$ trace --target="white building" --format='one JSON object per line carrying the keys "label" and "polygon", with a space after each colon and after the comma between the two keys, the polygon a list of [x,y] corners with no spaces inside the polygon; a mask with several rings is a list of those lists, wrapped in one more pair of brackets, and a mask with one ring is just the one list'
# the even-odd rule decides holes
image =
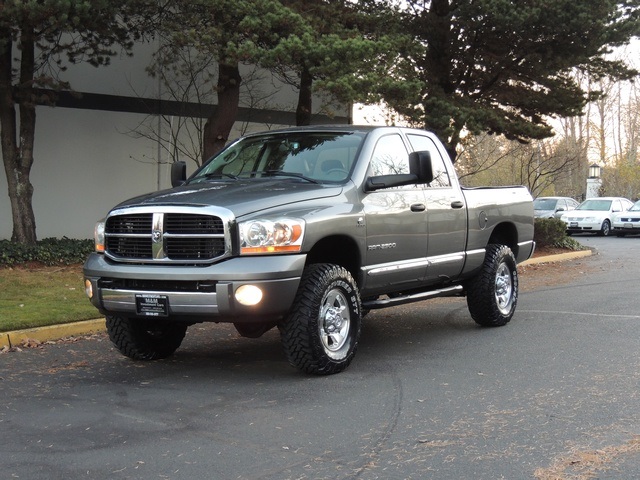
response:
{"label": "white building", "polygon": [[[56,107],[37,106],[37,116],[34,157],[31,179],[34,189],[33,201],[38,239],[51,237],[92,238],[94,223],[104,216],[111,207],[130,197],[170,186],[170,163],[167,140],[155,138],[160,130],[168,128],[168,121],[178,120],[170,115],[177,106],[157,80],[150,78],[146,72],[152,50],[151,45],[139,45],[133,57],[113,58],[111,66],[95,68],[85,64],[71,66],[64,76],[79,95],[62,95]],[[235,138],[245,131],[265,130],[294,124],[298,91],[263,71],[260,80],[246,84],[239,117],[230,139]],[[12,218],[5,174],[0,176],[0,193],[5,199],[0,202],[0,239],[10,239],[12,232]],[[324,106],[321,98],[314,98],[314,123],[350,123],[350,113],[348,107],[332,107],[332,116],[319,114]],[[253,98],[261,98],[260,106],[250,107],[249,88],[254,92]],[[134,132],[150,128],[151,135],[136,138]],[[189,161],[187,170],[190,174],[197,165]],[[160,119],[158,109],[170,113]],[[246,68],[242,79],[255,69]]]}

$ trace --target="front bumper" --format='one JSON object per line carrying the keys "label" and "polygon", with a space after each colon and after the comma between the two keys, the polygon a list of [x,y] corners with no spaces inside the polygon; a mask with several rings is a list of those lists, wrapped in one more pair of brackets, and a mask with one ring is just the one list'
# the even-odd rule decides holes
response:
{"label": "front bumper", "polygon": [[[144,318],[153,317],[165,317],[172,320],[182,320],[192,322],[242,322],[274,320],[283,316],[289,311],[297,291],[307,255],[290,255],[255,257],[237,257],[207,266],[166,266],[116,263],[99,254],[90,254],[84,266],[84,276],[91,286],[91,302],[102,314]],[[241,285],[255,285],[262,291],[262,299],[257,305],[251,306],[242,305],[235,300],[235,292]],[[158,305],[151,305],[158,298]]]}
{"label": "front bumper", "polygon": [[596,222],[574,221],[569,221],[564,223],[566,223],[567,231],[572,232],[596,232],[600,231],[602,227],[602,221]]}
{"label": "front bumper", "polygon": [[626,233],[633,234],[640,233],[640,222],[622,222],[620,223],[614,223],[612,226],[612,231],[615,233]]}

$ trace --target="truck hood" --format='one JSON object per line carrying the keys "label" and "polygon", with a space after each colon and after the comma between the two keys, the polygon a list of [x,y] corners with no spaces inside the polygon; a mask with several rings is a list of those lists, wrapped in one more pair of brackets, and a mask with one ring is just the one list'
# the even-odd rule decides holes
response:
{"label": "truck hood", "polygon": [[275,207],[313,199],[333,197],[339,195],[342,191],[342,186],[313,184],[290,179],[281,180],[277,179],[253,179],[219,182],[199,183],[151,193],[133,198],[119,204],[115,208],[146,206],[189,205],[212,205],[226,208],[232,211],[237,218],[248,214]]}

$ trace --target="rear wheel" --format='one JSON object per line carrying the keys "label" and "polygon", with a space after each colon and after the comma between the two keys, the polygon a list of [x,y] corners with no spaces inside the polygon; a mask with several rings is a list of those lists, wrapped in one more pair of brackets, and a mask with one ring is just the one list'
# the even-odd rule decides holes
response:
{"label": "rear wheel", "polygon": [[518,275],[515,257],[508,246],[492,244],[487,247],[484,263],[480,272],[477,276],[469,280],[466,285],[467,295],[467,302],[470,313],[475,322],[483,326],[503,326],[511,320],[516,308],[518,293]]}
{"label": "rear wheel", "polygon": [[186,333],[187,325],[177,323],[161,322],[154,320],[138,319],[116,316],[106,316],[106,325],[110,340],[123,355],[136,360],[155,360],[169,357],[179,348]]}
{"label": "rear wheel", "polygon": [[233,324],[236,330],[242,337],[251,338],[258,338],[268,331],[272,328],[276,326],[276,322],[267,322],[245,323],[238,323]]}
{"label": "rear wheel", "polygon": [[361,329],[361,302],[358,289],[350,273],[341,266],[329,264],[316,264],[308,267],[304,273],[290,314],[286,320],[279,325],[283,346],[289,363],[307,373],[325,375],[341,372],[351,363],[356,351]]}

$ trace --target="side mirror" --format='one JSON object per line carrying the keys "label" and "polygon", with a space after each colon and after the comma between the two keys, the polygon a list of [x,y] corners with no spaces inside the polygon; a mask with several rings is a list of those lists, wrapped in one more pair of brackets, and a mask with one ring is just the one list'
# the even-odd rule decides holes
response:
{"label": "side mirror", "polygon": [[417,175],[418,183],[427,184],[433,181],[433,173],[430,152],[426,151],[421,151],[419,152],[412,152],[409,156],[409,165],[411,174]]}
{"label": "side mirror", "polygon": [[565,208],[564,207],[560,207],[556,209],[556,212],[564,212],[565,210]]}
{"label": "side mirror", "polygon": [[186,162],[182,161],[177,161],[172,164],[171,169],[171,183],[173,187],[179,186],[185,183],[186,179]]}

